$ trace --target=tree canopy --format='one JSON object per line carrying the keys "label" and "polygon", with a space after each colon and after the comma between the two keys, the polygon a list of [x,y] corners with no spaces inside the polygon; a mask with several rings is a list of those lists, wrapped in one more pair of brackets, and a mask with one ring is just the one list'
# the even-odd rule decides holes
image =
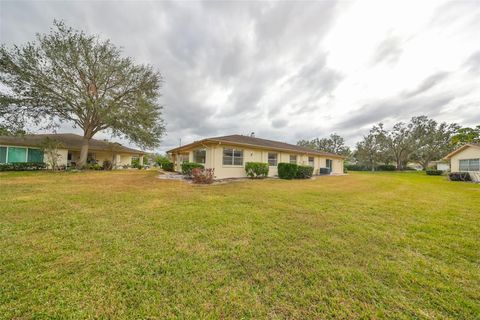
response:
{"label": "tree canopy", "polygon": [[27,119],[44,128],[56,127],[63,122],[67,122],[83,130],[84,140],[79,165],[84,165],[87,157],[89,140],[99,131],[105,130],[115,136],[123,137],[142,147],[157,147],[165,130],[162,118],[162,108],[158,101],[163,77],[149,65],[137,65],[131,58],[122,56],[122,51],[108,40],[103,40],[94,35],[89,35],[66,26],[63,22],[54,21],[54,28],[47,34],[37,34],[36,41],[28,43],[24,47],[15,46],[9,49],[4,46],[0,47],[0,82],[7,89],[0,93],[0,117],[4,119],[1,123],[24,123]]}
{"label": "tree canopy", "polygon": [[414,161],[419,163],[425,171],[431,161],[442,159],[447,154],[454,148],[454,139],[462,129],[455,123],[449,124],[444,122],[440,123],[425,116],[412,117],[408,123],[398,122],[388,129],[381,123],[372,127],[370,131],[369,135],[365,136],[362,141],[358,143],[354,157],[358,163],[364,164],[369,166],[378,163],[388,164],[394,162],[398,170],[405,170],[409,161]]}
{"label": "tree canopy", "polygon": [[322,151],[338,154],[346,156],[349,156],[351,152],[350,151],[349,147],[345,145],[345,141],[343,137],[333,132],[328,138],[320,138],[322,139],[317,138],[310,140],[301,140],[297,142],[297,145],[302,146],[313,149],[313,150]]}
{"label": "tree canopy", "polygon": [[473,128],[467,127],[463,128],[459,128],[456,133],[452,138],[451,142],[453,146],[458,147],[465,144],[470,143],[480,143],[480,125],[477,125],[477,126]]}

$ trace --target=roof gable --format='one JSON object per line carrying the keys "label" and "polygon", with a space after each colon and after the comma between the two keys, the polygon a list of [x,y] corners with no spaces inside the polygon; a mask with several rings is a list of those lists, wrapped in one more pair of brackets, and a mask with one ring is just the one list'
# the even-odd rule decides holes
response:
{"label": "roof gable", "polygon": [[480,149],[480,144],[474,143],[470,143],[462,146],[453,151],[444,157],[444,159],[449,159],[453,156],[461,152],[466,149],[470,148],[471,147]]}

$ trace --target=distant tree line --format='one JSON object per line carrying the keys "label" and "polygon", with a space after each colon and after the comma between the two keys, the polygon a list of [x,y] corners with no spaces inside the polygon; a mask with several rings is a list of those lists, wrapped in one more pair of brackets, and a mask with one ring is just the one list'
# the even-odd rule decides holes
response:
{"label": "distant tree line", "polygon": [[381,123],[374,125],[363,139],[357,143],[353,153],[345,143],[344,138],[334,133],[328,138],[316,138],[312,140],[299,140],[296,145],[308,147],[315,150],[335,153],[347,156],[347,161],[353,163],[367,167],[373,170],[380,165],[395,165],[397,170],[405,170],[409,162],[419,163],[425,171],[430,162],[441,159],[451,151],[466,143],[480,143],[480,124],[473,128],[467,127],[463,128],[454,123],[438,122],[425,116],[412,117],[409,122],[398,122],[388,129]]}

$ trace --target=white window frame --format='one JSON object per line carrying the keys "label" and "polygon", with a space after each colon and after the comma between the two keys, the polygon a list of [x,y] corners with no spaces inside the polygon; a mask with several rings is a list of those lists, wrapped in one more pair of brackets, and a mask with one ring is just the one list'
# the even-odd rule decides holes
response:
{"label": "white window frame", "polygon": [[[308,156],[308,165],[314,167],[315,165],[315,157],[311,156]],[[311,157],[312,161],[310,163],[310,159]]]}
{"label": "white window frame", "polygon": [[[224,147],[222,153],[222,164],[223,166],[234,167],[243,167],[244,165],[244,150],[242,149],[234,148]],[[225,163],[225,152],[226,150],[230,150],[232,151],[231,162],[229,163]],[[241,159],[241,164],[235,164],[235,159]],[[235,154],[236,152],[240,152],[241,154],[241,156],[237,156],[236,158]]]}
{"label": "white window frame", "polygon": [[[480,158],[477,158],[473,159],[460,159],[459,162],[459,171],[463,172],[468,171],[480,171]],[[463,165],[462,163],[463,161]],[[465,163],[466,161],[466,165]]]}
{"label": "white window frame", "polygon": [[[278,165],[278,153],[270,152],[268,152],[267,157],[267,161],[269,165],[270,166],[274,167]],[[275,156],[272,162],[271,163],[270,155],[274,155]]]}
{"label": "white window frame", "polygon": [[[289,163],[292,164],[297,164],[298,158],[298,156],[296,155],[289,155]],[[292,158],[293,156],[294,160],[292,162]]]}

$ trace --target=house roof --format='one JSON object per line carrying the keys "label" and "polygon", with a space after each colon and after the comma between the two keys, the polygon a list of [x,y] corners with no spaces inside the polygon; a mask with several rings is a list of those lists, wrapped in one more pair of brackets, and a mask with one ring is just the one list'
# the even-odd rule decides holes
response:
{"label": "house roof", "polygon": [[[83,137],[79,135],[70,133],[64,134],[38,134],[14,136],[0,136],[0,145],[8,145],[37,147],[41,146],[46,138],[58,141],[66,148],[70,150],[80,150],[83,142]],[[136,154],[145,154],[145,152],[120,145],[122,144],[95,139],[91,139],[89,145],[89,150],[96,151],[112,151],[113,149],[117,152],[131,153]]]}
{"label": "house roof", "polygon": [[449,159],[456,154],[464,150],[469,147],[480,148],[480,144],[476,143],[470,143],[462,146],[453,151],[444,157],[444,159]]}
{"label": "house roof", "polygon": [[341,158],[346,158],[342,156],[332,153],[313,150],[309,148],[286,143],[277,141],[258,138],[254,137],[235,134],[236,135],[231,135],[209,138],[204,139],[179,147],[166,151],[169,153],[179,152],[184,151],[201,144],[210,143],[222,143],[242,146],[268,149],[270,150],[285,151],[308,154],[320,155]]}

